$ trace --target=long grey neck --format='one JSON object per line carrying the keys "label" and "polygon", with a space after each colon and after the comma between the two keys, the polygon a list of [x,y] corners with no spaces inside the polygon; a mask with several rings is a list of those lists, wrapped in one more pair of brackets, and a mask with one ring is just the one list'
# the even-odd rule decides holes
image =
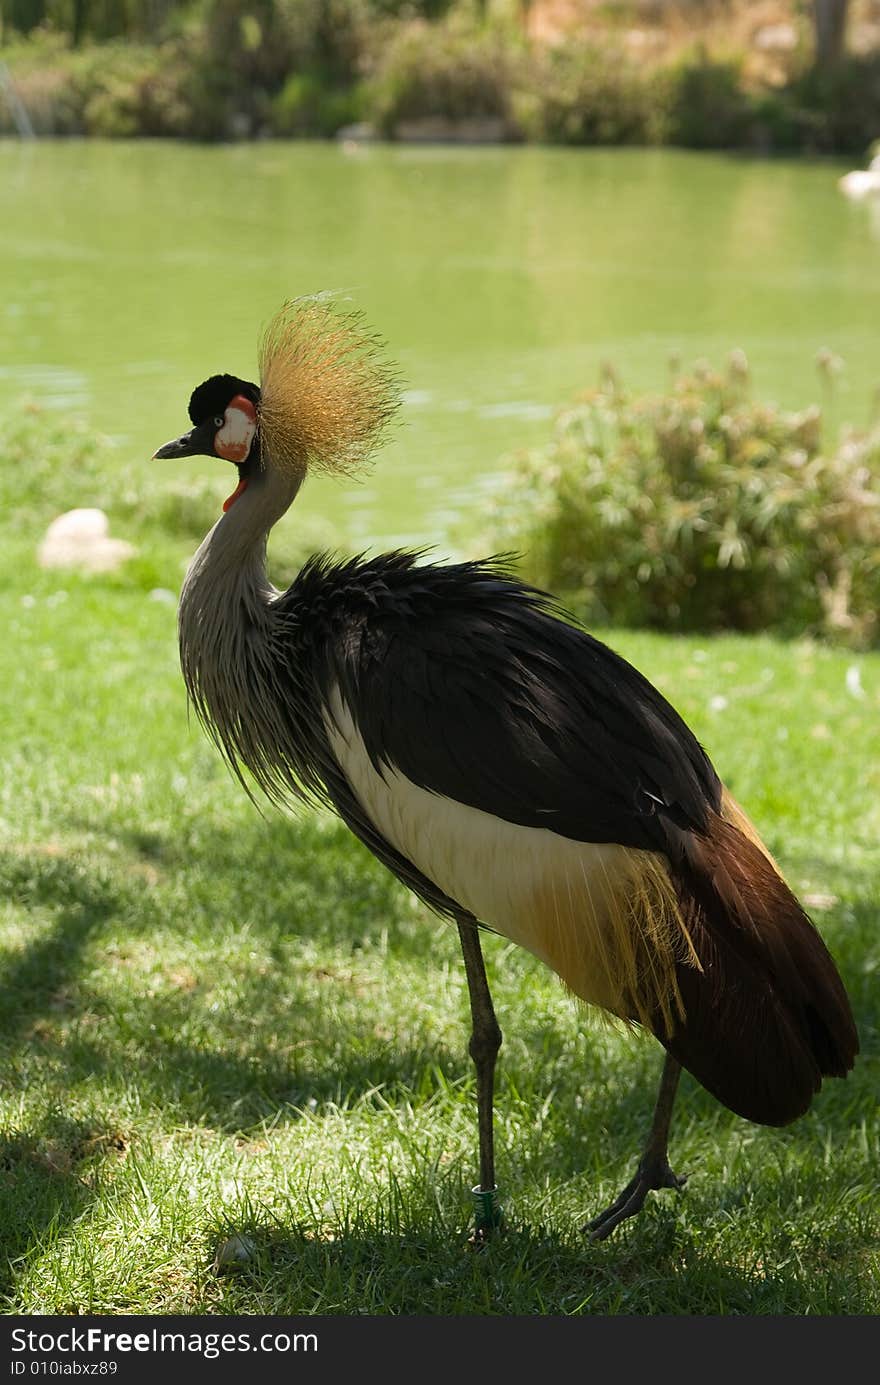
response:
{"label": "long grey neck", "polygon": [[[205,601],[217,606],[233,590],[265,602],[275,593],[266,575],[266,548],[269,532],[290,506],[301,484],[301,478],[266,470],[253,479],[228,511],[224,513],[206,537],[192,560],[187,573],[181,596],[181,609],[195,602],[201,608]],[[220,619],[229,618],[232,613],[227,609],[219,612]]]}
{"label": "long grey neck", "polygon": [[200,715],[214,723],[244,704],[239,700],[252,680],[253,672],[270,654],[265,639],[271,624],[271,602],[276,593],[266,573],[266,548],[269,531],[291,505],[303,478],[282,474],[267,468],[252,478],[247,487],[209,533],[190,563],[181,594],[178,617],[181,663],[185,681]]}

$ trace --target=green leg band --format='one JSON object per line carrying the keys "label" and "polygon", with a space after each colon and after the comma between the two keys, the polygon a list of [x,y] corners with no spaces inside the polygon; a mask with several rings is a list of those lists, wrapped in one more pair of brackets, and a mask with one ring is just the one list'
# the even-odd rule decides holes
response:
{"label": "green leg band", "polygon": [[477,1232],[497,1230],[503,1223],[503,1210],[498,1200],[498,1188],[485,1189],[477,1186],[472,1189]]}

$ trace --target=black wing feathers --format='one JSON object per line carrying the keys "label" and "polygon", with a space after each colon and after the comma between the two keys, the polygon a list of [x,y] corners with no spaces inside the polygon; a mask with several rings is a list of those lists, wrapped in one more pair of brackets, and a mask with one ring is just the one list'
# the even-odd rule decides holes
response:
{"label": "black wing feathers", "polygon": [[321,585],[321,611],[302,601],[313,627],[317,617],[325,633],[323,682],[338,682],[376,767],[389,762],[418,785],[517,824],[548,828],[577,840],[608,841],[655,850],[668,849],[662,815],[679,827],[703,827],[708,809],[720,804],[720,785],[709,760],[683,721],[655,688],[603,644],[559,618],[548,597],[522,585],[493,563],[415,566],[408,554],[392,555],[333,568],[314,562],[294,586]]}

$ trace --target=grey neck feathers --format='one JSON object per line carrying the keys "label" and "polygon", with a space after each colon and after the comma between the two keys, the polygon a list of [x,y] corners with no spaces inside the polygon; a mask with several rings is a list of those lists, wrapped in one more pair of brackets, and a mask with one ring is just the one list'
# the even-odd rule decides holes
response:
{"label": "grey neck feathers", "polygon": [[181,593],[178,620],[181,666],[190,698],[201,720],[235,768],[240,760],[253,769],[265,755],[259,728],[276,702],[274,686],[276,662],[277,618],[272,611],[276,593],[266,573],[266,546],[269,531],[293,501],[302,479],[266,469],[253,479],[243,493],[213,527],[190,564]]}

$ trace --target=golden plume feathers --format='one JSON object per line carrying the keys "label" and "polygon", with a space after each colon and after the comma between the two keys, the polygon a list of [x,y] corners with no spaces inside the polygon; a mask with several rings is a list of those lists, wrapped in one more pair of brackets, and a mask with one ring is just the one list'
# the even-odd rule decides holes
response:
{"label": "golden plume feathers", "polygon": [[264,453],[277,468],[302,473],[309,465],[329,472],[352,473],[364,464],[380,442],[400,400],[400,382],[395,368],[384,359],[382,341],[367,330],[359,312],[338,312],[327,299],[312,297],[287,301],[266,327],[260,346],[259,359],[261,382],[260,425]]}
{"label": "golden plume feathers", "polygon": [[754,845],[763,853],[779,876],[784,879],[782,872],[769,850],[759,835],[757,830],[742,808],[729,791],[726,786],[722,785],[722,795],[721,816],[739,830]]}

